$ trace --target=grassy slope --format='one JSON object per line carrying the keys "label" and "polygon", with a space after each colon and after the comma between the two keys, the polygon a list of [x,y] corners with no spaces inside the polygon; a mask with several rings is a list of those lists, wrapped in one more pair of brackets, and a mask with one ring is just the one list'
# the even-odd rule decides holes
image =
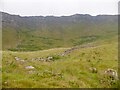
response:
{"label": "grassy slope", "polygon": [[59,29],[59,26],[56,26],[56,29],[54,25],[49,26],[41,28],[33,29],[33,30],[26,28],[16,29],[8,27],[4,27],[3,29],[4,29],[2,33],[3,33],[3,49],[6,50],[8,49],[14,51],[32,51],[48,49],[53,48],[65,47],[69,47],[79,45],[86,43],[92,42],[100,39],[107,38],[113,36],[117,34],[117,26],[116,22],[115,24],[108,23],[104,23],[102,24],[89,24],[91,25],[82,24],[84,25],[78,24],[73,25],[75,24],[63,26],[62,25]]}
{"label": "grassy slope", "polygon": [[[3,87],[31,87],[33,88],[38,87],[47,88],[47,87],[51,88],[55,87],[55,88],[59,87],[62,88],[66,87],[67,88],[78,88],[76,87],[83,88],[90,88],[115,87],[118,85],[116,84],[110,85],[110,82],[105,79],[103,73],[106,69],[111,68],[117,70],[118,56],[117,49],[117,39],[116,37],[114,38],[108,39],[95,42],[95,43],[92,44],[96,46],[95,47],[91,47],[81,48],[77,50],[74,51],[68,55],[64,57],[60,57],[54,61],[50,62],[32,61],[31,59],[36,57],[40,57],[55,56],[61,52],[62,52],[68,48],[62,48],[39,51],[29,52],[19,52],[3,51]],[[31,65],[35,67],[35,70],[32,71],[32,74],[29,74],[29,70],[27,70],[26,71],[25,66],[29,66],[27,65]],[[14,57],[16,56],[19,57],[25,60],[24,64],[18,61],[15,61]],[[97,68],[98,72],[99,73],[91,73],[89,69],[90,67],[94,67]],[[104,80],[105,81],[104,83],[100,83],[100,80]]]}

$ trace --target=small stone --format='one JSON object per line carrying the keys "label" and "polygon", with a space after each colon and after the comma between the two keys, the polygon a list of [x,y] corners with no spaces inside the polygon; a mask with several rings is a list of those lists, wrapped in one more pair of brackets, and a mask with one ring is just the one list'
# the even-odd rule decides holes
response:
{"label": "small stone", "polygon": [[92,73],[97,73],[97,69],[93,67],[91,68],[89,68]]}
{"label": "small stone", "polygon": [[8,85],[8,82],[4,82],[4,85]]}
{"label": "small stone", "polygon": [[54,58],[49,56],[49,57],[46,59],[51,60]]}
{"label": "small stone", "polygon": [[9,82],[4,82],[4,84],[7,84]]}
{"label": "small stone", "polygon": [[19,61],[20,59],[21,58],[15,57],[15,60]]}
{"label": "small stone", "polygon": [[25,62],[25,60],[20,60],[21,62]]}
{"label": "small stone", "polygon": [[36,69],[32,66],[27,66],[24,68],[29,69]]}

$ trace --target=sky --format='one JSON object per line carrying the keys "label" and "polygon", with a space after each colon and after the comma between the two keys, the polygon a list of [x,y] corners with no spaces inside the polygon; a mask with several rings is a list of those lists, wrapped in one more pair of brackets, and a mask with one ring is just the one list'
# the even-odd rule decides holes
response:
{"label": "sky", "polygon": [[76,14],[89,14],[95,16],[95,15],[104,14],[109,14],[113,15],[118,14],[118,1],[120,0],[0,0],[0,11],[7,12],[7,13],[19,15],[24,16],[51,16],[49,15],[58,16],[66,16]]}

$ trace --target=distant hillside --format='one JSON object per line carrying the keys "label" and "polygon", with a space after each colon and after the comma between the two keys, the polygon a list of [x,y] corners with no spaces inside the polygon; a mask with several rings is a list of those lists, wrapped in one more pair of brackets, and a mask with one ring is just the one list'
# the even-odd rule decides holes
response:
{"label": "distant hillside", "polygon": [[2,21],[3,29],[2,34],[3,32],[3,50],[22,51],[30,51],[47,49],[51,48],[62,47],[68,47],[80,45],[85,43],[89,43],[97,40],[106,39],[117,35],[117,15],[104,15],[92,16],[87,14],[83,15],[81,14],[77,14],[69,16],[60,16],[62,17],[48,16],[45,17],[41,16],[36,16],[22,17],[18,15],[11,15],[7,13],[2,12]]}

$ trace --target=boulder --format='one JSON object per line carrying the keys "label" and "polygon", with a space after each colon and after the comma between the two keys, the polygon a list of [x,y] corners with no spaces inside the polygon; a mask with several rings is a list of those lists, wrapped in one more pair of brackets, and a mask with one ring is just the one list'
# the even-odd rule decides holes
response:
{"label": "boulder", "polygon": [[112,69],[108,69],[104,71],[105,75],[108,77],[112,78],[113,80],[117,80],[118,79],[118,75],[116,70]]}

